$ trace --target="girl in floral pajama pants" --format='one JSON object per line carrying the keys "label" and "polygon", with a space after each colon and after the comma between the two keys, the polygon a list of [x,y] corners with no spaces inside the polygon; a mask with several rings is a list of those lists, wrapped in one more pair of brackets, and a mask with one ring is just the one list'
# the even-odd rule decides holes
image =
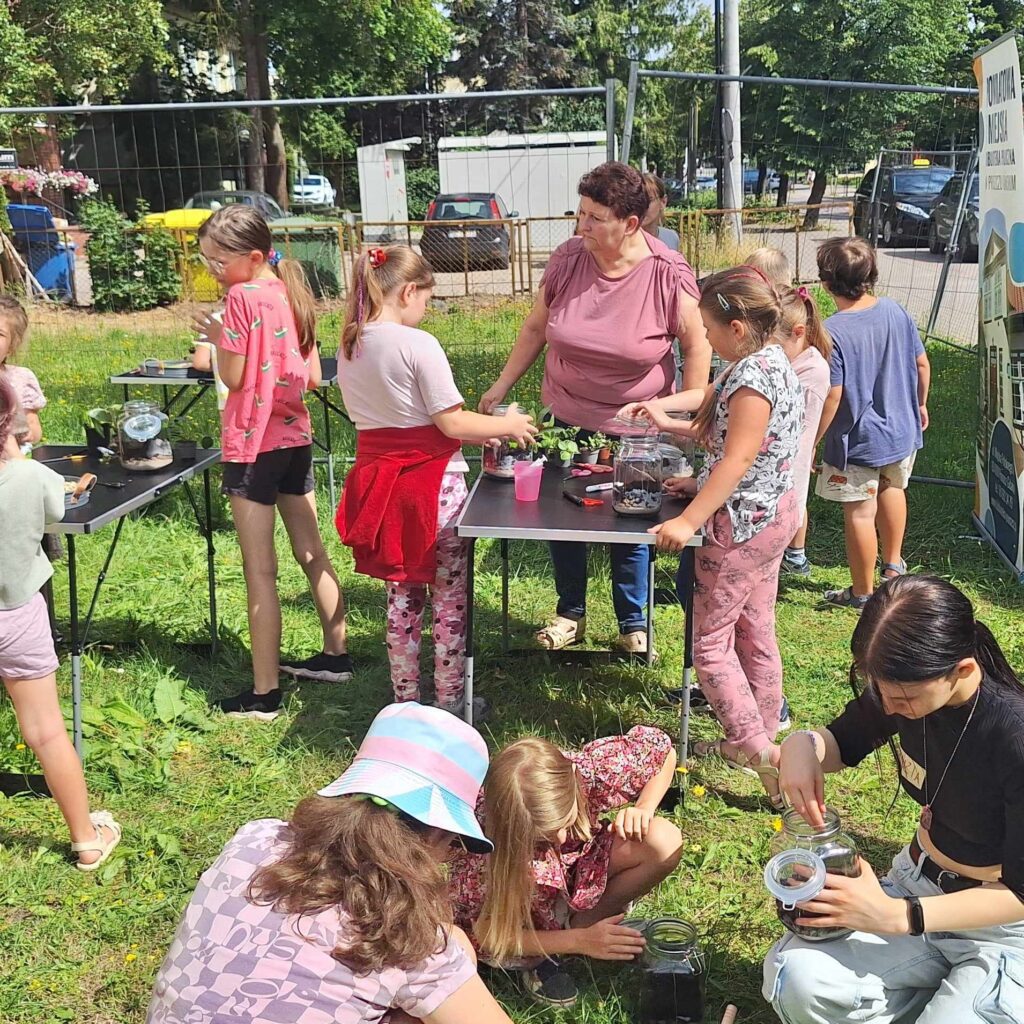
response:
{"label": "girl in floral pajama pants", "polygon": [[[432,606],[436,697],[438,704],[453,708],[463,701],[467,610],[467,585],[468,543],[455,535],[455,522],[467,496],[464,473],[449,472],[444,475],[438,502],[437,572],[435,583],[429,587]],[[387,585],[387,650],[396,701],[420,700],[420,654],[423,622],[428,585],[389,581]]]}

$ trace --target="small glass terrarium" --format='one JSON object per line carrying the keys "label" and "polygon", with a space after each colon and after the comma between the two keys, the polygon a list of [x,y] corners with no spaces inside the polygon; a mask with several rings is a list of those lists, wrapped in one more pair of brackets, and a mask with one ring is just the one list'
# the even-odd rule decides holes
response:
{"label": "small glass terrarium", "polygon": [[695,1024],[704,1020],[706,993],[706,958],[698,942],[695,928],[687,922],[668,917],[647,922],[643,928],[646,945],[639,964],[642,977],[639,1024]]}
{"label": "small glass terrarium", "polygon": [[627,515],[653,517],[661,510],[662,502],[663,457],[657,435],[622,437],[613,465],[613,508],[618,514]]}
{"label": "small glass terrarium", "polygon": [[796,918],[813,918],[815,914],[800,910],[797,904],[813,899],[824,885],[826,872],[855,878],[860,874],[858,849],[853,839],[842,830],[840,818],[834,810],[826,807],[823,826],[819,828],[808,823],[793,809],[785,811],[782,817],[783,828],[772,841],[773,857],[765,869],[765,882],[775,897],[778,917],[788,929],[808,941],[823,941],[843,937],[850,933],[849,929],[835,927],[817,928],[796,924]]}
{"label": "small glass terrarium", "polygon": [[[516,461],[533,460],[533,452],[529,449],[521,447],[513,441],[504,438],[498,445],[484,445],[482,455],[482,472],[492,478],[511,482],[514,478],[514,468]],[[508,403],[495,406],[492,415],[501,416],[506,414],[509,407]]]}
{"label": "small glass terrarium", "polygon": [[173,462],[173,451],[168,435],[168,416],[153,402],[144,400],[126,401],[118,419],[117,432],[120,464],[126,469],[134,471],[156,471],[168,467]]}

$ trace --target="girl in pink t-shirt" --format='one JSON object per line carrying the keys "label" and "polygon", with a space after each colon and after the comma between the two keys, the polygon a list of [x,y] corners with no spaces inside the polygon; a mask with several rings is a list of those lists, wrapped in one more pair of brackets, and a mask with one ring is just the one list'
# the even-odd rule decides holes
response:
{"label": "girl in pink t-shirt", "polygon": [[[315,302],[297,261],[282,260],[273,249],[268,224],[254,208],[242,204],[218,210],[198,231],[202,260],[227,291],[223,321],[206,314],[196,318],[196,328],[216,347],[219,372],[230,393],[222,413],[223,492],[229,496],[242,554],[247,589],[254,686],[218,704],[227,714],[269,720],[279,715],[281,700],[279,671],[319,681],[348,681],[353,669],[346,650],[345,609],[338,579],[323,546],[317,518],[312,467],[312,441],[309,415],[303,401],[305,390],[319,386],[321,373],[315,334]],[[323,651],[308,659],[286,663],[280,661],[281,619],[274,540],[275,507],[280,511],[295,557],[307,575],[323,630]]]}

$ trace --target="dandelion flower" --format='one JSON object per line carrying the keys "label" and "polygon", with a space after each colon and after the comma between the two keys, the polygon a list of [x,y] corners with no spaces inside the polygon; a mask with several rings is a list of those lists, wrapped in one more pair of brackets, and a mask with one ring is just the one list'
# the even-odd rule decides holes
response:
{"label": "dandelion flower", "polygon": [[690,852],[697,853],[702,852],[702,845],[694,843],[690,847]]}
{"label": "dandelion flower", "polygon": [[688,774],[689,770],[687,766],[683,765],[677,768],[676,770],[678,774],[684,775]]}
{"label": "dandelion flower", "polygon": [[24,743],[18,743],[15,745],[15,749],[19,751],[27,749],[26,748],[26,744]]}
{"label": "dandelion flower", "polygon": [[776,832],[781,832],[783,825],[781,817],[774,817],[771,823],[772,829]]}
{"label": "dandelion flower", "polygon": [[124,959],[126,963],[130,963],[137,959],[137,953],[127,953]]}
{"label": "dandelion flower", "polygon": [[691,791],[694,797],[699,798],[697,799],[703,798],[706,794],[706,788],[702,785],[694,785]]}

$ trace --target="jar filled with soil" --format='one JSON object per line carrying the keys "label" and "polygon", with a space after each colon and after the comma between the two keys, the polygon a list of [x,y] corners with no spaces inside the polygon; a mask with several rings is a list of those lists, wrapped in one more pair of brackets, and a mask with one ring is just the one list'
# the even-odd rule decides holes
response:
{"label": "jar filled with soil", "polygon": [[699,945],[695,928],[685,921],[668,918],[652,920],[643,928],[646,945],[639,964],[642,975],[639,1023],[644,1024],[687,1024],[704,1021],[706,990],[706,959]]}

